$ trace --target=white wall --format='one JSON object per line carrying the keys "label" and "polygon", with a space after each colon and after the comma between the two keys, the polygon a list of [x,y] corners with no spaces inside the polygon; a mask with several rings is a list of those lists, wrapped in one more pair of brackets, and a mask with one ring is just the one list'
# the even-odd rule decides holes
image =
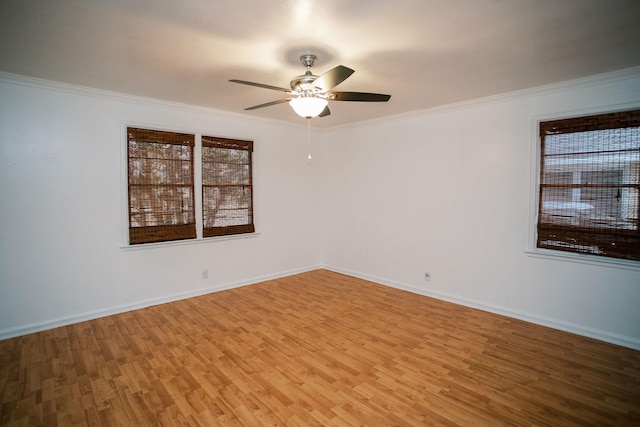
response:
{"label": "white wall", "polygon": [[[0,75],[0,339],[94,317],[315,268],[321,266],[395,286],[640,349],[640,268],[621,268],[532,257],[527,254],[530,220],[533,128],[537,117],[603,110],[625,103],[640,105],[640,70],[369,123],[361,123],[314,134],[314,163],[306,163],[306,127],[249,118],[243,116]],[[122,149],[125,123],[255,140],[256,221],[261,235],[256,237],[131,251],[121,249],[123,220]],[[209,269],[209,279],[202,280],[201,270]],[[423,279],[426,270],[433,276],[429,283]]]}
{"label": "white wall", "polygon": [[[316,268],[321,264],[317,224],[320,220],[319,179],[321,152],[316,148],[314,163],[307,165],[306,125],[294,126],[275,121],[253,120],[248,117],[35,81],[0,75],[0,339],[155,303]],[[126,213],[121,166],[124,129],[127,123],[254,140],[255,194],[257,237],[129,251],[122,249],[123,205]],[[202,280],[202,269],[208,269],[209,279]]]}
{"label": "white wall", "polygon": [[[535,120],[541,117],[560,117],[587,111],[605,111],[616,106],[640,105],[640,69],[478,101],[386,120],[360,124],[333,130],[325,135],[323,172],[324,240],[324,263],[328,268],[405,289],[524,319],[640,349],[640,267],[626,268],[563,261],[529,256],[528,249],[534,169]],[[424,272],[431,272],[431,281],[425,281]]]}

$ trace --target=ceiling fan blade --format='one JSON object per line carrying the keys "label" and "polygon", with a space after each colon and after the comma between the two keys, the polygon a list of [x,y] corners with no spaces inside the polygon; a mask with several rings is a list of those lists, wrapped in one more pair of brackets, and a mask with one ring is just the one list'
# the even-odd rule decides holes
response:
{"label": "ceiling fan blade", "polygon": [[282,99],[261,104],[246,108],[244,109],[247,110],[253,110],[279,104],[287,102],[291,100],[293,98],[285,98],[287,99]]}
{"label": "ceiling fan blade", "polygon": [[391,95],[373,93],[355,92],[331,92],[327,98],[327,99],[337,101],[345,101],[368,102],[387,102],[391,97]]}
{"label": "ceiling fan blade", "polygon": [[332,89],[345,80],[355,71],[345,66],[339,65],[328,71],[317,78],[313,83],[313,85],[319,88],[322,92],[326,92]]}
{"label": "ceiling fan blade", "polygon": [[317,116],[320,117],[324,117],[330,115],[331,113],[328,107],[329,106],[325,106],[325,107],[322,112]]}
{"label": "ceiling fan blade", "polygon": [[230,82],[237,83],[247,85],[263,88],[268,89],[280,91],[288,93],[292,93],[291,89],[284,88],[258,83],[241,80],[233,79],[232,79],[228,81]]}

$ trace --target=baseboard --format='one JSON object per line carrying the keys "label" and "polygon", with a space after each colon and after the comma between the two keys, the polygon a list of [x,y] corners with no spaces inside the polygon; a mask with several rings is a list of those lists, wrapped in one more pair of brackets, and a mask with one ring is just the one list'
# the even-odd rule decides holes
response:
{"label": "baseboard", "polygon": [[202,288],[186,292],[178,293],[158,298],[138,301],[134,303],[111,307],[103,310],[99,310],[72,315],[46,321],[28,324],[15,328],[11,328],[0,330],[0,340],[7,339],[56,328],[108,316],[181,300],[249,285],[302,273],[322,268],[319,264],[302,268],[284,271],[278,273],[254,277],[210,287]]}
{"label": "baseboard", "polygon": [[320,268],[358,278],[398,289],[484,311],[509,317],[618,345],[633,349],[640,350],[640,341],[632,337],[624,336],[581,326],[533,314],[478,302],[448,294],[417,287],[364,273],[333,266],[322,265],[314,265],[302,268],[284,271],[273,274],[259,276],[219,285],[170,295],[160,298],[144,300],[133,303],[90,312],[82,313],[42,322],[33,323],[14,328],[5,329],[0,331],[0,340],[7,339],[60,327],[157,305],[263,282],[315,270]]}
{"label": "baseboard", "polygon": [[338,267],[324,265],[324,269],[369,281],[398,289],[476,309],[512,318],[578,335],[587,337],[640,351],[640,342],[637,338],[610,333],[551,318],[498,306],[490,305],[448,294],[417,287],[368,274]]}

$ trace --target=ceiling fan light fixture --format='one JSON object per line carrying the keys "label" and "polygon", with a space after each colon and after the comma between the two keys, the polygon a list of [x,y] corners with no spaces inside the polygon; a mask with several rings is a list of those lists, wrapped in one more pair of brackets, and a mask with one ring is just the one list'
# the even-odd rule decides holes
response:
{"label": "ceiling fan light fixture", "polygon": [[299,96],[289,101],[289,103],[295,112],[300,116],[304,118],[312,118],[318,116],[324,109],[327,106],[328,102],[327,100],[319,97],[313,96]]}

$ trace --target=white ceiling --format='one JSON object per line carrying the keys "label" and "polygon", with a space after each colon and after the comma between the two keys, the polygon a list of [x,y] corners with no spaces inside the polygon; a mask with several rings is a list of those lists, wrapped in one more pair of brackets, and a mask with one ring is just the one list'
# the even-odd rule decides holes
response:
{"label": "white ceiling", "polygon": [[[250,106],[282,98],[281,92],[229,83],[234,78],[287,88],[290,80],[305,71],[297,58],[308,51],[319,57],[312,71],[318,75],[340,64],[355,69],[355,73],[335,90],[388,93],[393,96],[388,103],[331,102],[331,116],[314,119],[314,126],[329,127],[396,114],[640,66],[640,0],[228,0],[0,0],[0,71],[72,84],[202,106],[239,113]],[[302,122],[286,103],[248,112],[247,115]]]}

